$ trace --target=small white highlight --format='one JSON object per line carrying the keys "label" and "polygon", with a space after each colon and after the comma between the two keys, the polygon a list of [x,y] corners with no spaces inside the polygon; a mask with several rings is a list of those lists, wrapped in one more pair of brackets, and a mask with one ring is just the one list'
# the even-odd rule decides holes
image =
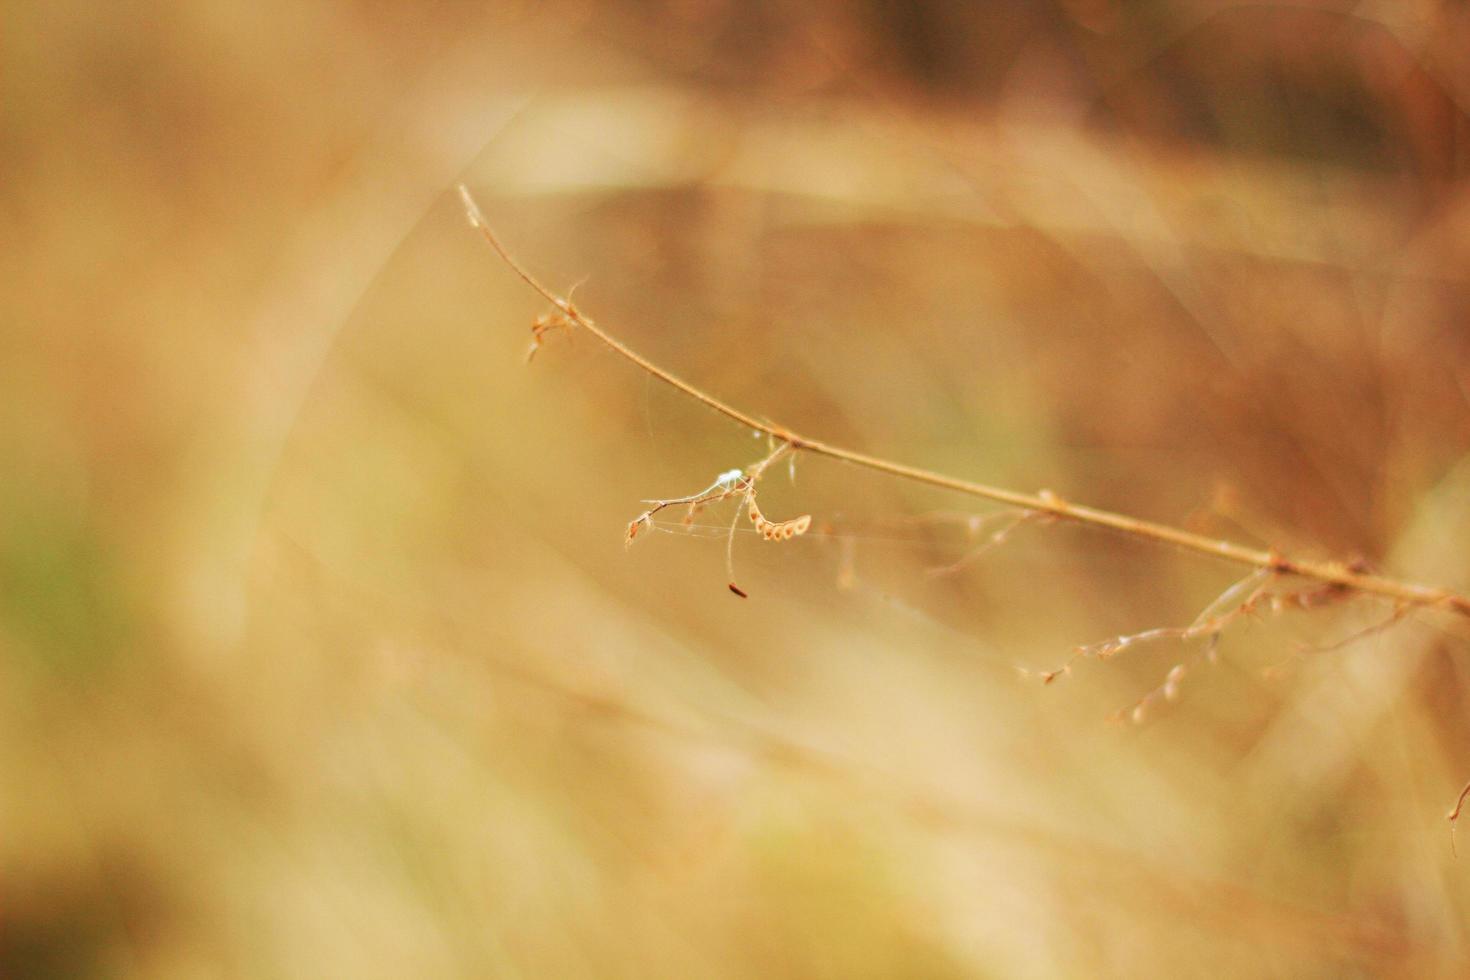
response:
{"label": "small white highlight", "polygon": [[479,229],[486,227],[486,223],[482,213],[466,185],[462,183],[458,185],[458,190],[464,206],[467,219],[472,228]]}

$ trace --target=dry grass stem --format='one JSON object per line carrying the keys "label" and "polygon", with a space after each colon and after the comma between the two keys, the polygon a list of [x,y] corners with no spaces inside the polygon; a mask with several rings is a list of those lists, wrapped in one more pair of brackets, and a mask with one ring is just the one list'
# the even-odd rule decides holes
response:
{"label": "dry grass stem", "polygon": [[1342,592],[1382,596],[1413,607],[1446,609],[1470,617],[1470,597],[1442,588],[1411,583],[1368,573],[1356,564],[1291,558],[1273,550],[1262,550],[1138,518],[1072,503],[1049,491],[1031,494],[969,481],[850,450],[801,435],[784,426],[755,417],[728,404],[648,360],[602,328],[563,297],[546,287],[516,260],[491,229],[467,187],[458,186],[470,224],[521,280],[559,311],[534,337],[536,341],[560,319],[583,329],[633,365],[732,421],[764,434],[795,452],[809,452],[900,478],[1060,519],[1115,530],[1138,538],[1171,545],[1282,576],[1293,576],[1315,581]]}

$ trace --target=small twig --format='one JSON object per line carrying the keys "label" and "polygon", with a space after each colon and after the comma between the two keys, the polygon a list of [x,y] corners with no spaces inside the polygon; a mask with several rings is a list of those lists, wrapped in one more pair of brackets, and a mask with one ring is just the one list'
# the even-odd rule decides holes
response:
{"label": "small twig", "polygon": [[967,525],[972,537],[983,524],[995,519],[1010,518],[1001,527],[990,534],[983,541],[949,564],[927,569],[926,574],[933,578],[953,574],[973,564],[990,551],[1005,543],[1016,529],[1038,516],[1035,512],[1007,509],[972,519]]}
{"label": "small twig", "polygon": [[689,495],[666,499],[644,500],[651,506],[628,524],[624,542],[630,545],[643,530],[654,528],[654,517],[667,508],[683,505],[688,507],[683,523],[688,527],[704,506],[733,498],[739,498],[741,506],[734,511],[727,533],[726,560],[730,591],[743,599],[749,595],[736,583],[733,566],[733,551],[735,534],[742,513],[747,514],[756,532],[768,541],[785,541],[806,533],[811,525],[811,515],[803,515],[790,520],[772,521],[765,517],[756,500],[757,483],[775,461],[791,452],[790,444],[778,443],[767,456],[743,470],[733,469],[722,473],[705,489]]}
{"label": "small twig", "polygon": [[795,519],[778,523],[770,522],[764,517],[756,503],[756,484],[769,466],[782,456],[790,452],[790,444],[780,443],[762,460],[748,468],[742,487],[742,508],[736,508],[729,529],[726,548],[726,566],[729,591],[741,598],[748,598],[748,593],[737,584],[734,569],[734,547],[735,531],[741,515],[741,509],[745,509],[756,530],[767,540],[784,540],[805,533],[811,522],[810,515],[804,515]]}
{"label": "small twig", "polygon": [[[1237,619],[1250,615],[1263,603],[1278,598],[1277,594],[1269,592],[1268,588],[1275,576],[1267,570],[1257,570],[1229,587],[1206,606],[1190,625],[1182,627],[1159,627],[1074,648],[1072,655],[1061,666],[1037,674],[1046,685],[1069,673],[1076,663],[1085,658],[1105,660],[1135,645],[1166,639],[1191,640],[1202,637],[1208,638],[1207,653],[1212,659],[1220,636]],[[1238,604],[1231,606],[1241,594],[1254,586],[1250,595]],[[1174,690],[1182,678],[1182,674],[1172,677]],[[1031,671],[1022,669],[1023,676],[1031,676]],[[1139,703],[1148,700],[1147,694]]]}
{"label": "small twig", "polygon": [[652,506],[629,523],[624,541],[630,545],[642,530],[653,527],[653,518],[665,509],[680,505],[689,505],[684,524],[688,525],[705,505],[722,501],[745,491],[752,481],[743,471],[736,469],[722,474],[706,489],[695,494],[675,498],[643,501]]}
{"label": "small twig", "polygon": [[1470,797],[1470,783],[1467,783],[1460,793],[1454,807],[1447,816],[1450,826],[1450,839],[1453,856],[1457,857],[1455,841],[1455,835],[1456,825],[1466,801],[1467,797]]}
{"label": "small twig", "polygon": [[[1181,686],[1190,669],[1190,665],[1185,662],[1180,662],[1171,667],[1162,683],[1129,706],[1114,713],[1112,720],[1117,721],[1128,720],[1135,724],[1142,724],[1147,717],[1149,707],[1159,700],[1171,702],[1177,700]],[[1220,638],[1218,633],[1210,637],[1203,653],[1199,656],[1213,663]]]}
{"label": "small twig", "polygon": [[1298,655],[1309,653],[1324,653],[1336,651],[1383,632],[1401,621],[1410,612],[1407,606],[1397,605],[1390,615],[1379,621],[1327,644],[1315,645],[1304,644],[1298,647]]}
{"label": "small twig", "polygon": [[1338,651],[1370,637],[1380,634],[1401,621],[1409,615],[1411,608],[1402,604],[1396,604],[1391,614],[1382,620],[1326,644],[1298,644],[1289,656],[1278,662],[1263,668],[1261,672],[1262,677],[1269,680],[1283,675],[1289,668],[1309,654],[1318,654]]}
{"label": "small twig", "polygon": [[1052,493],[1029,494],[961,479],[853,451],[798,434],[784,426],[756,418],[720,400],[648,360],[602,328],[568,301],[545,286],[514,258],[490,228],[466,186],[458,186],[470,224],[523,282],[555,307],[571,323],[587,331],[607,347],[643,371],[738,424],[760,432],[796,450],[824,456],[911,481],[1087,525],[1112,529],[1140,538],[1171,545],[1284,576],[1299,576],[1345,591],[1383,596],[1412,606],[1445,608],[1470,617],[1470,597],[1440,588],[1415,584],[1366,573],[1346,563],[1289,558],[1273,550],[1257,549],[1117,513],[1071,503]]}

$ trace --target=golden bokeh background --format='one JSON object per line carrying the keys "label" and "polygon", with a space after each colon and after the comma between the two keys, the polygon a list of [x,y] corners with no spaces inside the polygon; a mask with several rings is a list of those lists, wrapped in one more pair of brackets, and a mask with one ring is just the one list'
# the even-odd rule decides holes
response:
{"label": "golden bokeh background", "polygon": [[[3,351],[0,372],[0,975],[23,977],[814,977],[1465,976],[1470,858],[1454,859],[1444,816],[1470,773],[1470,637],[1463,622],[1428,613],[1330,650],[1393,611],[1368,599],[1232,625],[1212,666],[1196,644],[1160,641],[1045,685],[1027,676],[1106,636],[1189,622],[1240,570],[1077,527],[1026,525],[982,556],[966,522],[987,507],[815,458],[767,477],[762,504],[774,517],[813,513],[817,530],[789,544],[735,541],[744,602],[725,591],[723,512],[625,547],[623,530],[647,498],[687,494],[764,454],[764,444],[632,369],[588,337],[556,334],[523,363],[539,301],[470,231],[453,188],[462,180],[524,263],[640,351],[744,409],[845,446],[964,477],[1073,499],[1304,556],[1358,559],[1412,580],[1470,589],[1470,13],[1448,1],[1395,4],[732,2],[12,3],[0,38]],[[1190,667],[1176,702],[1152,701],[1140,724],[1109,722],[1181,663]]]}

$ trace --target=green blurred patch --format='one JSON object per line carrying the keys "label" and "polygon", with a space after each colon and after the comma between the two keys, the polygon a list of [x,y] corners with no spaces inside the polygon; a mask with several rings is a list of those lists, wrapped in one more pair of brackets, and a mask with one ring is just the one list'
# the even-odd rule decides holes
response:
{"label": "green blurred patch", "polygon": [[0,616],[10,637],[41,666],[69,672],[92,672],[106,665],[131,630],[115,567],[99,529],[86,520],[77,521],[73,505],[57,502],[30,486],[13,485],[0,490]]}

